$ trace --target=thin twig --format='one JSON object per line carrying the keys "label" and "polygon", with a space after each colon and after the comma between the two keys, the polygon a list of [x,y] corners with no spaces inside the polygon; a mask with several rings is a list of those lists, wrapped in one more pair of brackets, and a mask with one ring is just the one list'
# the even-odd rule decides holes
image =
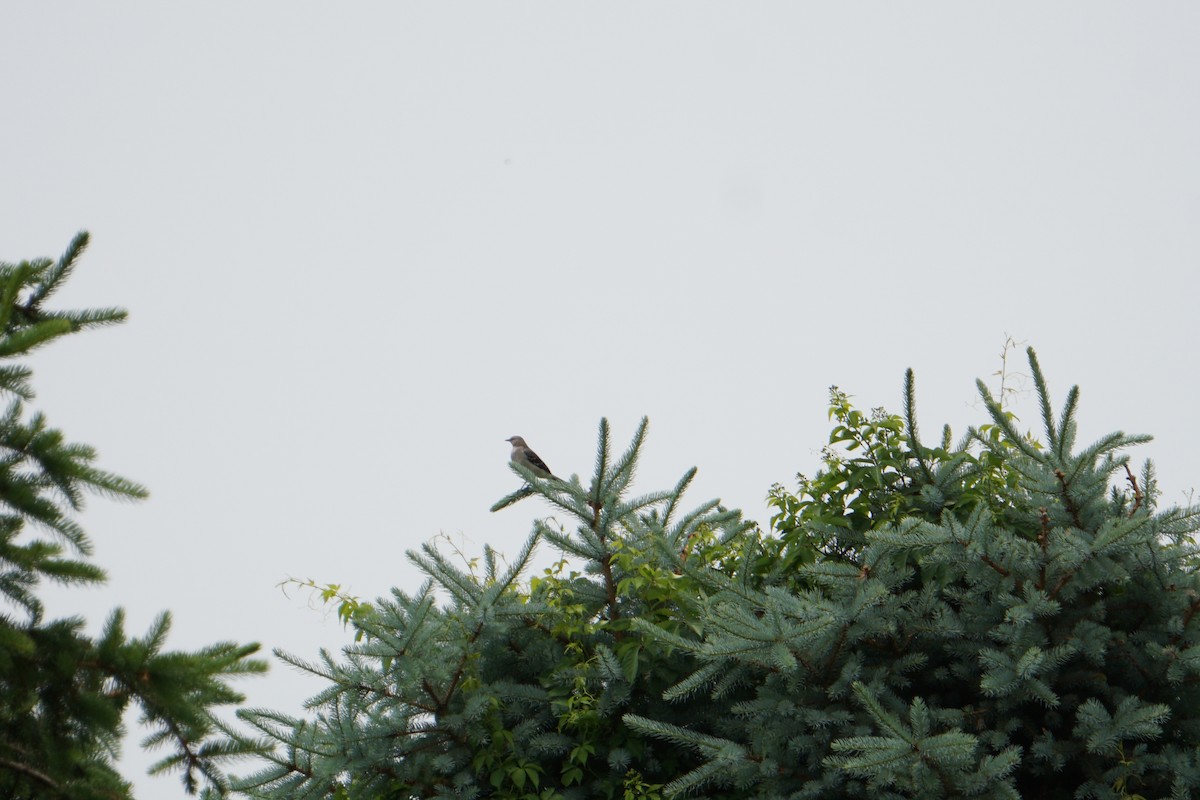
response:
{"label": "thin twig", "polygon": [[1144,497],[1138,486],[1137,481],[1127,462],[1124,466],[1127,474],[1127,479],[1131,485],[1134,495],[1134,503],[1129,515],[1131,517],[1138,511],[1142,504]]}
{"label": "thin twig", "polygon": [[1060,579],[1052,591],[1048,595],[1049,599],[1053,600],[1069,581],[1073,576],[1074,572],[1073,570],[1065,573]]}
{"label": "thin twig", "polygon": [[1048,511],[1045,507],[1039,508],[1039,516],[1041,527],[1038,537],[1038,543],[1039,543],[1043,558],[1039,571],[1039,579],[1035,587],[1040,591],[1044,589],[1046,578],[1046,559],[1048,547],[1048,541],[1050,530],[1050,521]]}
{"label": "thin twig", "polygon": [[[609,552],[600,561],[601,573],[605,582],[606,602],[608,609],[608,617],[610,621],[615,621],[621,617],[617,601],[617,587],[612,568],[613,553]],[[599,524],[602,505],[599,501],[593,501],[589,504],[593,510],[593,520],[592,527],[593,531],[607,549],[607,543]],[[623,639],[623,631],[617,630],[612,633],[617,640]]]}
{"label": "thin twig", "polygon": [[1079,515],[1079,510],[1069,494],[1065,473],[1061,469],[1056,469],[1054,473],[1060,484],[1063,501],[1066,508],[1071,515],[1072,519],[1076,527],[1082,529],[1083,525]]}
{"label": "thin twig", "polygon": [[988,555],[983,555],[981,558],[983,562],[1004,577],[1009,577],[1011,572],[994,561]]}

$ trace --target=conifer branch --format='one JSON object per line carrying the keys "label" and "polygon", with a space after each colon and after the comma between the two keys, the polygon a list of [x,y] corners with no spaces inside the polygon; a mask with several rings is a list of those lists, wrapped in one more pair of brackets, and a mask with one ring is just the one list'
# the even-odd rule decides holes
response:
{"label": "conifer branch", "polygon": [[1061,576],[1053,589],[1049,592],[1048,597],[1051,600],[1055,600],[1061,591],[1073,577],[1075,573],[1074,570],[1069,570]]}
{"label": "conifer branch", "polygon": [[[463,647],[461,655],[446,689],[444,699],[438,701],[439,712],[443,712],[447,709],[454,694],[463,678],[467,665],[473,657],[474,653],[472,647],[478,639],[484,628],[484,622],[481,618],[467,639],[467,647]],[[437,697],[430,687],[430,694],[437,701]]]}
{"label": "conifer branch", "polygon": [[606,489],[606,493],[615,496],[621,494],[628,485],[632,482],[640,454],[641,448],[647,434],[648,426],[648,417],[643,417],[628,448],[617,461],[612,470],[612,477]]}
{"label": "conifer branch", "polygon": [[6,279],[0,289],[0,332],[7,334],[12,334],[12,314],[17,307],[16,302],[18,295],[28,282],[31,274],[34,270],[33,266],[26,261],[14,268],[6,268],[2,277]]}
{"label": "conifer branch", "polygon": [[1200,610],[1200,597],[1197,597],[1189,606],[1182,620],[1182,629],[1186,630],[1194,617]]}
{"label": "conifer branch", "polygon": [[443,711],[445,707],[445,702],[439,697],[435,688],[426,679],[421,681],[421,688],[432,701],[432,707],[416,706],[423,708],[431,713],[437,713]]}
{"label": "conifer branch", "polygon": [[39,314],[38,319],[46,322],[58,320],[63,320],[70,323],[72,333],[88,328],[119,324],[127,319],[128,313],[122,308],[102,308],[62,312],[52,311]]}
{"label": "conifer branch", "polygon": [[923,452],[923,448],[920,442],[915,412],[915,375],[912,368],[907,368],[905,376],[904,401],[904,408],[905,422],[912,448],[912,453],[927,482],[934,483],[935,479],[933,473]]}
{"label": "conifer branch", "polygon": [[86,231],[79,231],[69,244],[66,250],[54,264],[45,271],[40,282],[31,294],[25,309],[29,311],[36,311],[43,300],[47,298],[63,284],[75,267],[78,260],[86,250],[90,242],[90,234]]}
{"label": "conifer branch", "polygon": [[1041,412],[1047,437],[1047,443],[1055,452],[1059,452],[1059,435],[1053,417],[1048,388],[1034,349],[1030,346],[1026,351],[1035,383]]}
{"label": "conifer branch", "polygon": [[59,783],[48,775],[33,767],[29,763],[14,761],[0,755],[0,766],[6,767],[29,777],[48,787],[57,793],[60,789]]}
{"label": "conifer branch", "polygon": [[1131,486],[1134,494],[1134,503],[1132,508],[1129,513],[1130,517],[1134,516],[1141,506],[1144,498],[1139,488],[1136,478],[1132,472],[1127,461],[1124,465],[1127,479]]}
{"label": "conifer branch", "polygon": [[492,505],[489,510],[492,512],[497,512],[533,494],[534,490],[529,486],[524,486],[503,498]]}
{"label": "conifer branch", "polygon": [[828,680],[832,669],[840,656],[849,634],[851,622],[847,622],[842,625],[836,641],[830,652],[822,671]]}
{"label": "conifer branch", "polygon": [[[976,385],[985,406],[997,427],[1003,431],[1007,443],[1012,445],[1034,461],[1040,463],[1043,458],[1036,449],[1014,427],[1009,417],[992,395],[986,385],[981,380],[977,380]],[[991,449],[995,446],[975,428],[971,428],[967,435],[968,439],[974,439],[984,446]]]}
{"label": "conifer branch", "polygon": [[982,562],[1004,577],[1008,577],[1012,574],[1009,570],[997,563],[987,555],[985,554],[980,556]]}
{"label": "conifer branch", "polygon": [[676,485],[668,494],[667,501],[662,514],[661,523],[664,528],[668,527],[674,512],[678,504],[686,490],[691,483],[698,471],[696,467],[692,467],[684,475]]}
{"label": "conifer branch", "polygon": [[1064,472],[1060,469],[1055,469],[1053,474],[1059,483],[1060,489],[1060,495],[1067,510],[1076,528],[1083,529],[1083,524],[1080,515],[1080,511],[1069,491],[1067,478]]}
{"label": "conifer branch", "polygon": [[610,444],[610,433],[607,418],[602,418],[599,425],[597,452],[594,478],[589,493],[596,503],[603,493],[603,488],[607,480],[608,463]]}
{"label": "conifer branch", "polygon": [[1041,559],[1039,565],[1039,577],[1035,586],[1039,591],[1044,590],[1046,581],[1046,571],[1050,530],[1050,520],[1047,508],[1041,507],[1038,514],[1040,526],[1039,534],[1037,539],[1041,553]]}

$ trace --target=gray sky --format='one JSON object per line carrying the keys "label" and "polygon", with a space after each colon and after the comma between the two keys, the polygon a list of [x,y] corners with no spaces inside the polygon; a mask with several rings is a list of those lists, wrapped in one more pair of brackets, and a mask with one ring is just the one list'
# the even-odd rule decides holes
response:
{"label": "gray sky", "polygon": [[[717,496],[765,524],[767,488],[815,468],[826,434],[827,387],[836,382],[865,407],[899,409],[904,368],[915,367],[925,433],[982,420],[972,382],[997,370],[1006,333],[1037,348],[1057,399],[1080,383],[1082,439],[1121,429],[1160,437],[1139,454],[1156,459],[1171,502],[1196,485],[1200,434],[1193,418],[1200,252],[1200,7],[1193,3],[358,3],[6,3],[0,11],[0,260],[57,255],[80,227],[95,240],[60,305],[128,307],[130,323],[56,345],[34,358],[36,402],[71,438],[98,446],[104,467],[149,485],[152,499],[137,505],[93,501],[83,520],[112,579],[104,589],[54,594],[57,613],[85,613],[95,628],[119,604],[139,634],[163,607],[175,614],[174,648],[249,639],[309,656],[347,641],[336,621],[276,587],[289,576],[341,583],[365,599],[420,581],[402,554],[443,531],[474,555],[485,541],[514,554],[543,508],[531,501],[494,515],[488,506],[515,487],[505,437],[522,434],[560,476],[591,469],[598,419],[607,415],[622,448],[643,414],[652,420],[638,489],[665,489],[696,464],[693,504]],[[293,712],[319,686],[278,665],[267,678],[242,684],[253,704]],[[177,779],[137,776],[147,761],[130,747],[126,763],[144,797],[183,797]],[[1015,407],[1028,427],[1038,420],[1028,396]]]}

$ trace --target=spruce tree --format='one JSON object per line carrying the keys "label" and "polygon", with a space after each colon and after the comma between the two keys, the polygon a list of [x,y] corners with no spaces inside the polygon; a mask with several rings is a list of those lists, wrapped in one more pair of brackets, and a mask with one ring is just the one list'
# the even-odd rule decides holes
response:
{"label": "spruce tree", "polygon": [[229,686],[228,679],[265,670],[265,663],[249,658],[258,646],[221,642],[192,653],[164,650],[171,619],[164,611],[141,638],[126,635],[122,610],[112,612],[97,639],[86,635],[84,618],[47,619],[37,591],[44,580],[75,587],[102,583],[105,573],[91,561],[93,545],[76,518],[88,493],[125,500],[146,497],[144,487],[95,467],[96,453],[90,446],[72,443],[39,412],[28,412],[25,403],[34,397],[29,366],[13,361],[54,340],[86,329],[119,323],[126,315],[120,309],[54,310],[45,304],[69,277],[89,241],[86,233],[77,235],[61,258],[0,264],[0,386],[10,400],[0,420],[0,595],[6,602],[0,612],[0,796],[17,800],[50,798],[107,800],[132,797],[130,785],[115,769],[114,760],[121,747],[125,709],[135,703],[151,732],[142,746],[169,750],[152,772],[179,770],[189,794],[205,786],[220,791],[226,786],[221,761],[259,750],[255,742],[227,738],[213,714],[217,708],[243,701]]}
{"label": "spruce tree", "polygon": [[[948,428],[934,447],[918,436],[913,373],[906,378],[903,415],[861,412],[837,389],[831,395],[832,433],[823,468],[794,494],[776,486],[768,496],[775,513],[769,533],[711,501],[685,513],[682,498],[695,470],[670,489],[638,496],[630,490],[644,441],[645,422],[624,454],[615,457],[604,421],[590,481],[544,479],[514,465],[525,486],[495,504],[498,511],[531,497],[566,521],[537,520],[525,549],[506,569],[488,549],[481,568],[461,567],[431,546],[410,554],[429,579],[416,594],[396,590],[367,614],[349,616],[360,643],[312,662],[280,653],[284,659],[329,681],[305,718],[261,710],[240,714],[277,747],[262,770],[234,784],[239,791],[259,798],[643,798],[1185,798],[1200,789],[1200,583],[1194,546],[1195,510],[1157,509],[1158,489],[1149,463],[1136,477],[1124,450],[1147,439],[1115,433],[1079,450],[1075,441],[1076,389],[1057,416],[1036,356],[1028,351],[1045,425],[1044,442],[1023,434],[981,383],[979,389],[991,419],[954,444]],[[564,561],[525,581],[520,575],[539,541],[563,552]]]}
{"label": "spruce tree", "polygon": [[[595,468],[589,482],[541,478],[520,466],[511,467],[525,485],[492,507],[497,512],[529,497],[541,499],[569,523],[537,520],[524,548],[506,568],[489,547],[479,567],[456,562],[430,545],[408,555],[429,579],[416,593],[397,590],[351,621],[362,639],[337,658],[324,651],[315,663],[280,652],[287,663],[325,678],[330,686],[308,703],[316,715],[306,719],[269,711],[240,712],[261,734],[280,743],[268,766],[235,784],[246,795],[268,798],[430,798],[434,797],[557,798],[662,798],[661,785],[701,764],[697,755],[639,733],[623,723],[622,714],[633,710],[700,725],[710,711],[701,704],[678,708],[663,697],[664,690],[692,668],[692,658],[670,646],[661,646],[634,630],[639,619],[683,635],[702,600],[698,585],[678,568],[687,559],[721,574],[739,559],[732,541],[756,535],[737,515],[712,501],[686,510],[682,498],[696,471],[690,470],[670,489],[637,496],[630,490],[647,427],[644,419],[627,450],[614,454],[607,422],[601,421]],[[567,558],[524,583],[519,579],[539,541],[560,549]]]}
{"label": "spruce tree", "polygon": [[[667,784],[668,793],[706,795],[731,790],[762,797],[983,798],[1185,798],[1200,788],[1200,622],[1200,586],[1191,536],[1197,526],[1196,510],[1156,510],[1157,488],[1149,463],[1137,479],[1123,450],[1148,438],[1115,433],[1079,450],[1075,444],[1078,389],[1072,389],[1057,417],[1036,355],[1028,352],[1042,413],[1045,442],[1024,437],[981,382],[978,388],[993,421],[958,447],[925,448],[916,433],[911,372],[907,389],[907,421],[901,438],[864,437],[860,454],[801,487],[845,486],[847,474],[861,483],[850,495],[809,494],[784,514],[793,518],[813,509],[807,535],[816,558],[760,588],[732,587],[708,596],[697,636],[676,636],[640,622],[639,630],[693,654],[702,666],[666,692],[681,703],[708,702],[729,712],[703,726],[680,725],[668,716],[628,715],[631,728],[704,754],[707,763]],[[897,456],[885,470],[873,462],[880,453]],[[865,432],[861,417],[848,426]]]}

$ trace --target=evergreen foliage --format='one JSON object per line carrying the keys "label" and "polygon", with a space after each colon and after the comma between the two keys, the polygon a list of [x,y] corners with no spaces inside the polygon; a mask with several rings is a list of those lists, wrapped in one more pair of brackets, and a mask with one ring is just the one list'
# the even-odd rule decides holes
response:
{"label": "evergreen foliage", "polygon": [[[670,640],[698,658],[700,668],[670,691],[728,706],[720,724],[693,730],[647,714],[626,717],[632,728],[676,743],[725,754],[667,784],[666,791],[704,793],[743,785],[767,797],[1097,797],[1189,797],[1200,785],[1196,768],[1198,679],[1187,655],[1200,644],[1200,593],[1190,535],[1197,528],[1194,510],[1155,511],[1156,485],[1149,464],[1137,482],[1122,449],[1147,439],[1115,433],[1077,452],[1075,445],[1076,388],[1056,419],[1037,358],[1028,351],[1046,429],[1044,446],[1024,437],[981,382],[978,387],[993,420],[958,447],[925,448],[916,433],[911,372],[906,383],[906,425],[882,414],[873,422],[846,417],[858,455],[803,483],[800,498],[774,491],[784,540],[809,536],[819,555],[790,577],[754,590],[713,594],[703,609],[700,637]],[[839,417],[844,399],[834,392],[834,414]],[[647,635],[664,638],[653,626],[639,625]]]}
{"label": "evergreen foliage", "polygon": [[[0,597],[5,601],[0,607],[0,796],[20,800],[31,798],[129,798],[130,787],[113,766],[123,735],[122,716],[132,702],[151,731],[143,746],[171,750],[152,771],[181,770],[189,794],[206,784],[221,790],[227,783],[219,767],[223,759],[260,750],[255,743],[222,736],[212,710],[243,700],[227,685],[228,678],[264,671],[266,664],[249,658],[258,646],[220,643],[191,654],[163,650],[171,619],[164,612],[141,639],[125,634],[123,611],[114,611],[96,640],[86,635],[82,617],[47,620],[37,590],[43,579],[69,585],[95,585],[106,577],[89,559],[93,546],[75,517],[88,493],[131,499],[146,497],[144,487],[95,467],[96,453],[91,447],[70,442],[39,413],[27,413],[24,402],[33,399],[29,367],[8,363],[0,365],[0,390],[11,399],[0,420]],[[126,312],[116,309],[57,311],[42,306],[72,273],[89,240],[86,233],[78,234],[61,258],[0,264],[0,359],[15,359],[66,334],[123,320]]]}
{"label": "evergreen foliage", "polygon": [[[949,429],[932,448],[917,433],[913,373],[907,375],[903,416],[859,412],[838,389],[830,393],[834,428],[821,470],[794,493],[772,488],[773,530],[768,534],[712,501],[685,512],[682,498],[695,470],[670,489],[639,496],[629,491],[647,430],[644,421],[626,452],[616,457],[602,421],[595,472],[589,481],[542,479],[514,465],[526,485],[494,506],[498,511],[532,495],[551,505],[568,523],[538,520],[523,552],[504,570],[488,549],[481,568],[460,568],[431,546],[410,555],[430,579],[416,594],[397,591],[352,621],[360,643],[313,663],[283,658],[328,680],[306,720],[263,710],[241,715],[278,746],[265,767],[234,785],[259,798],[507,798],[521,800],[636,798],[1186,798],[1200,790],[1200,587],[1191,535],[1197,528],[1196,510],[1157,509],[1157,486],[1149,463],[1136,478],[1124,450],[1147,439],[1115,433],[1081,449],[1075,443],[1076,388],[1056,416],[1037,358],[1028,351],[1045,427],[1041,443],[1022,433],[981,382],[978,387],[991,419],[954,444]],[[540,540],[561,550],[565,560],[523,584],[520,573]]]}
{"label": "evergreen foliage", "polygon": [[[408,555],[430,579],[414,594],[398,590],[374,604],[372,614],[350,620],[362,637],[340,660],[324,652],[314,664],[283,653],[284,661],[328,679],[329,688],[309,702],[318,714],[308,721],[268,711],[239,712],[261,733],[281,743],[266,769],[235,783],[247,795],[278,798],[351,797],[657,798],[666,779],[701,765],[697,756],[633,731],[621,721],[621,713],[635,709],[702,725],[706,708],[675,709],[662,692],[692,667],[690,657],[633,633],[632,622],[641,618],[682,634],[687,617],[675,604],[683,598],[696,605],[699,586],[672,566],[688,555],[718,573],[738,548],[729,542],[748,532],[738,515],[711,502],[685,512],[679,500],[696,471],[689,471],[673,489],[635,497],[629,491],[646,428],[644,420],[628,450],[614,455],[607,423],[601,422],[596,470],[589,484],[540,478],[516,464],[512,468],[528,484],[496,504],[496,511],[529,496],[539,496],[572,521],[573,531],[539,519],[527,544],[509,567],[502,568],[494,551],[486,548],[482,565],[458,566],[430,545]],[[523,585],[518,579],[541,539],[588,565],[584,573],[570,571],[566,559]]]}

